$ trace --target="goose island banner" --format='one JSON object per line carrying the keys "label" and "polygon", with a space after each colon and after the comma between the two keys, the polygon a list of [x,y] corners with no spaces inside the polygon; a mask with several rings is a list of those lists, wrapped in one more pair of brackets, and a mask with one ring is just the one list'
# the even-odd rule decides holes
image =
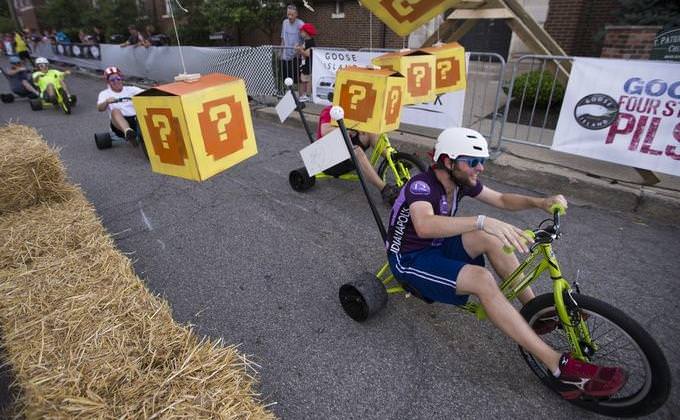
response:
{"label": "goose island banner", "polygon": [[680,176],[680,63],[633,60],[625,60],[590,58],[575,58],[562,106],[552,146],[554,150],[668,174]]}

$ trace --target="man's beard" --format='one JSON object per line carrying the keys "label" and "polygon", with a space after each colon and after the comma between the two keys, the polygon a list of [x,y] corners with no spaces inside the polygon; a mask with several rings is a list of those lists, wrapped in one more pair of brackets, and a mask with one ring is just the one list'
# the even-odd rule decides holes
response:
{"label": "man's beard", "polygon": [[473,187],[477,184],[471,180],[469,175],[466,172],[458,170],[452,169],[449,172],[450,179],[457,185],[460,187]]}

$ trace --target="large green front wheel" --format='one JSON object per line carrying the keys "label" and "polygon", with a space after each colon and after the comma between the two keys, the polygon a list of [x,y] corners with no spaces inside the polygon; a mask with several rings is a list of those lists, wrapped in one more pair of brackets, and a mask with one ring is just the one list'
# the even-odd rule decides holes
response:
{"label": "large green front wheel", "polygon": [[412,176],[426,171],[427,167],[421,160],[414,155],[406,153],[398,152],[391,155],[391,159],[395,166],[396,174],[391,168],[387,159],[383,159],[378,169],[378,174],[383,181],[389,184],[396,185],[400,187],[404,185]]}
{"label": "large green front wheel", "polygon": [[[655,341],[637,322],[615,307],[589,296],[574,294],[573,297],[581,310],[594,344],[589,361],[597,365],[622,367],[628,375],[628,380],[622,389],[616,394],[607,399],[582,398],[569,401],[585,409],[609,416],[632,417],[647,415],[659,409],[665,402],[669,396],[671,381],[669,366],[663,353]],[[539,319],[555,315],[553,294],[549,293],[538,296],[523,307],[521,313],[530,325],[536,324]],[[568,339],[561,325],[553,330],[540,335],[545,342],[559,352],[566,352],[570,349]],[[520,347],[520,352],[529,366],[538,377],[551,388],[554,381],[551,374],[538,359]],[[581,343],[582,348],[588,344]]]}

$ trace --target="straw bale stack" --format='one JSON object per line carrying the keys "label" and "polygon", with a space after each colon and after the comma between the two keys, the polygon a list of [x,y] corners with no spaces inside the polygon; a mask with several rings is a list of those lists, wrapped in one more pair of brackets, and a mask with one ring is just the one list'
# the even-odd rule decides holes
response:
{"label": "straw bale stack", "polygon": [[65,171],[57,151],[49,147],[42,139],[34,128],[15,124],[8,124],[0,128],[0,214],[21,209],[41,202],[52,201],[62,201],[68,199],[73,192],[73,187],[65,182]]}
{"label": "straw bale stack", "polygon": [[[198,338],[190,328],[175,323],[166,302],[150,293],[134,273],[129,259],[119,252],[101,224],[91,205],[76,188],[69,186],[70,199],[47,202],[0,215],[0,328],[7,362],[11,365],[20,394],[19,415],[29,418],[243,418],[268,419],[274,417],[260,402],[253,389],[255,382],[253,364],[232,346],[224,346],[218,341]],[[16,202],[29,202],[17,196]]]}

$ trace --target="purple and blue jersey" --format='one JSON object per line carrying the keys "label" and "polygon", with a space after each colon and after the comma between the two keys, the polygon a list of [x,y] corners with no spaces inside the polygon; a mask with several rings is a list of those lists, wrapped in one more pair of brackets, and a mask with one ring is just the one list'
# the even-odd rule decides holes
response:
{"label": "purple and blue jersey", "polygon": [[427,239],[418,237],[411,219],[409,207],[413,202],[424,201],[431,203],[435,215],[450,216],[455,216],[460,200],[465,196],[475,197],[482,191],[483,185],[479,180],[474,187],[455,187],[453,203],[449,203],[447,198],[446,191],[437,178],[433,170],[429,169],[428,171],[417,175],[410,179],[401,190],[399,195],[392,208],[390,215],[387,241],[386,246],[388,253],[403,254],[432,247],[438,247],[443,244],[444,238]]}

